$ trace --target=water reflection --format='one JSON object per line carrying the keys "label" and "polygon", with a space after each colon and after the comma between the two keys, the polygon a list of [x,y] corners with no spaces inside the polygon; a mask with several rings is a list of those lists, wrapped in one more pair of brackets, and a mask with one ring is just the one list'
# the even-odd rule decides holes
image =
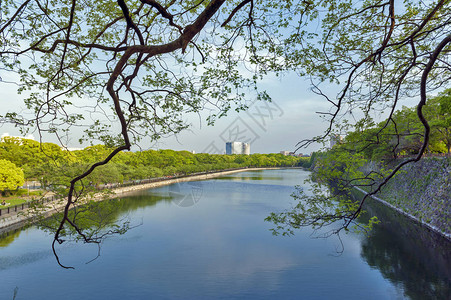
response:
{"label": "water reflection", "polygon": [[30,264],[51,256],[53,255],[50,251],[46,250],[48,251],[41,251],[29,252],[22,254],[18,255],[4,256],[0,257],[0,271],[12,269],[10,268],[18,268],[22,266]]}
{"label": "water reflection", "polygon": [[369,201],[365,208],[368,212],[366,218],[375,215],[381,220],[380,224],[376,225],[371,233],[362,243],[362,257],[370,266],[378,269],[384,277],[392,282],[403,286],[405,295],[413,299],[449,299],[451,292],[451,242],[437,234],[419,225],[411,220],[376,201]]}
{"label": "water reflection", "polygon": [[9,245],[16,239],[20,236],[21,231],[22,230],[18,229],[16,230],[15,230],[3,233],[0,236],[0,247],[6,247]]}
{"label": "water reflection", "polygon": [[[376,215],[381,220],[380,224],[375,226],[371,234],[362,240],[360,256],[366,261],[368,265],[380,271],[382,276],[394,284],[402,286],[404,295],[413,299],[442,298],[446,300],[451,293],[450,285],[451,271],[451,250],[449,241],[434,233],[418,225],[414,222],[377,202],[373,201],[365,207],[368,213],[359,220],[364,223],[371,216]],[[249,174],[236,174],[220,178],[214,182],[204,183],[208,192],[229,193],[230,200],[227,205],[233,205],[240,211],[256,212],[260,210],[266,211],[270,209],[262,200],[252,201],[243,197],[243,191],[247,185],[243,181],[257,181],[261,192],[281,194],[288,194],[282,186],[267,184],[281,179],[273,173],[253,172]],[[253,255],[241,261],[236,261],[236,256],[228,256],[219,248],[213,251],[222,254],[214,264],[210,266],[215,270],[216,275],[235,273],[245,277],[262,272],[271,272],[282,266],[281,270],[295,266],[295,262],[287,257],[280,261],[275,261],[273,256],[269,254],[268,259],[262,259],[266,254],[258,248],[254,249]],[[146,192],[121,200],[118,211],[119,215],[146,207],[153,206],[160,202],[173,202],[192,194],[193,189],[190,183],[184,183]],[[263,265],[254,262],[271,261],[273,265],[278,267],[271,271],[270,265]],[[218,185],[221,181],[226,182],[234,181],[234,189],[227,185]],[[195,191],[199,191],[199,186],[205,187],[201,184],[197,184]],[[208,240],[215,240],[214,233]],[[203,237],[209,236],[206,232],[202,232]]]}
{"label": "water reflection", "polygon": [[283,178],[281,177],[264,177],[263,175],[257,176],[245,176],[241,175],[243,176],[229,176],[219,177],[218,179],[222,180],[241,181],[245,181],[264,180],[262,179],[269,180],[280,180]]}

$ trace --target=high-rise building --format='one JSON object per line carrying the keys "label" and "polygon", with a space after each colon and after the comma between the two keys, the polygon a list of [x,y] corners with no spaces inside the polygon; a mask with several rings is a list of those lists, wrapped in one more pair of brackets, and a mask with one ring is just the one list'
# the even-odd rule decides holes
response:
{"label": "high-rise building", "polygon": [[249,155],[250,153],[250,145],[249,143],[239,142],[233,141],[235,142],[227,142],[226,145],[226,154],[230,155],[233,154],[244,154]]}
{"label": "high-rise building", "polygon": [[242,144],[243,153],[241,154],[250,155],[250,143],[242,143]]}

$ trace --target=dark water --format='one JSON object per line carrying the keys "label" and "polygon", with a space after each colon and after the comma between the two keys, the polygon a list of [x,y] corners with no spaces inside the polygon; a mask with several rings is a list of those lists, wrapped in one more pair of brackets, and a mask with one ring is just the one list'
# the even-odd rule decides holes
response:
{"label": "dark water", "polygon": [[450,299],[450,243],[423,230],[377,205],[367,209],[383,218],[384,225],[376,227],[371,236],[349,234],[342,237],[345,250],[341,255],[336,255],[341,243],[336,238],[313,239],[310,230],[303,229],[293,237],[273,237],[269,231],[271,224],[263,221],[269,213],[291,207],[293,200],[290,196],[296,184],[302,184],[308,172],[293,169],[239,173],[214,180],[185,183],[150,190],[113,202],[119,208],[118,219],[129,218],[133,224],[142,224],[123,235],[110,238],[102,245],[99,259],[87,264],[99,252],[96,246],[80,244],[64,245],[58,249],[63,263],[74,266],[76,270],[66,270],[58,267],[50,249],[52,237],[35,226],[0,239],[0,299],[13,299],[15,289],[17,299],[283,299]]}

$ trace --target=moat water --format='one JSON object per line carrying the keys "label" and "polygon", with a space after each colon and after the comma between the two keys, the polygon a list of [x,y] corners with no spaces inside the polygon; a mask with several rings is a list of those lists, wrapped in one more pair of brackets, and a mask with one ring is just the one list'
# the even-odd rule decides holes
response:
{"label": "moat water", "polygon": [[291,237],[273,236],[270,230],[274,225],[263,220],[272,212],[279,212],[294,206],[295,201],[291,196],[295,185],[302,185],[309,172],[298,169],[282,169],[238,173],[207,181],[189,182],[143,191],[111,202],[117,209],[113,217],[118,220],[129,220],[133,228],[123,234],[106,239],[99,250],[98,246],[79,243],[65,243],[57,248],[63,264],[75,267],[72,271],[58,266],[51,250],[52,235],[36,226],[10,233],[0,239],[0,299],[132,299],[446,299],[450,299],[451,269],[451,242],[428,231],[377,203],[371,203],[367,209],[371,214],[377,215],[382,222],[368,235],[352,233],[341,235],[341,241],[335,237],[317,239],[310,228],[304,228]]}

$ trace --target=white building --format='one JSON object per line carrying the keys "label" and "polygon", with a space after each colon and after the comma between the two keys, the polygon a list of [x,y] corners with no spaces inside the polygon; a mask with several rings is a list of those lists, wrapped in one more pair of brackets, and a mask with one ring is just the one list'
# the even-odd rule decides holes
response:
{"label": "white building", "polygon": [[250,143],[243,143],[242,148],[243,146],[243,153],[241,154],[250,155]]}
{"label": "white building", "polygon": [[250,153],[250,145],[249,143],[239,142],[233,141],[235,142],[227,142],[226,145],[226,154],[230,155],[233,154],[244,154],[249,155]]}

